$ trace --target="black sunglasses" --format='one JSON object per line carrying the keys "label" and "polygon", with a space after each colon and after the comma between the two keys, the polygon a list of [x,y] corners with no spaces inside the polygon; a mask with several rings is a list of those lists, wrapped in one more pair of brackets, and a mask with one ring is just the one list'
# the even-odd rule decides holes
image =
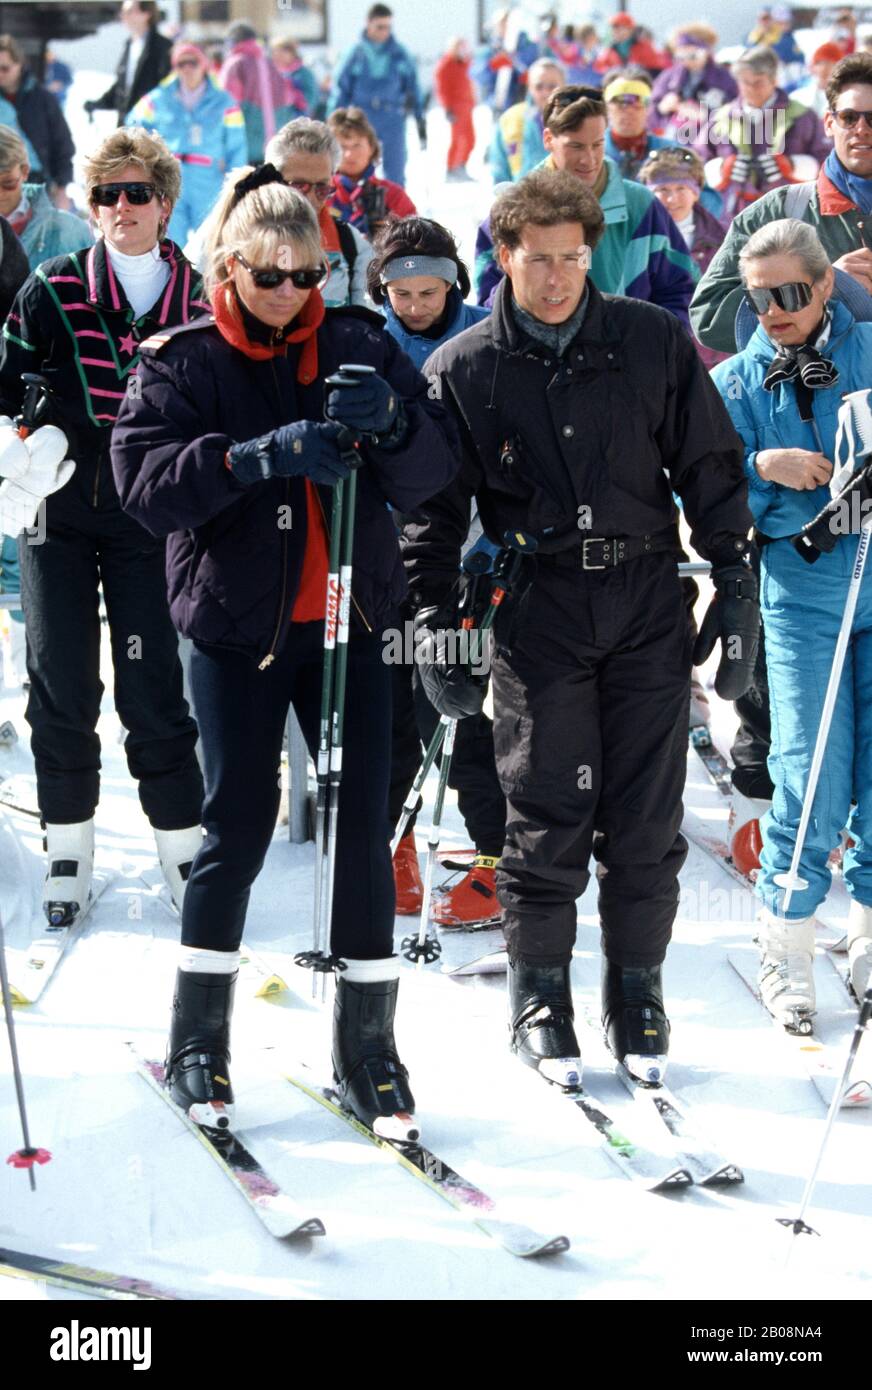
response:
{"label": "black sunglasses", "polygon": [[113,207],[117,204],[123,192],[129,204],[139,206],[147,205],[155,195],[156,189],[154,184],[139,182],[98,184],[91,190],[91,199],[94,204],[103,207]]}
{"label": "black sunglasses", "polygon": [[327,272],[324,266],[313,268],[303,268],[291,270],[253,268],[237,250],[231,254],[248,272],[257,288],[267,290],[276,288],[286,280],[290,280],[294,287],[301,290],[310,290],[323,284],[327,277]]}
{"label": "black sunglasses", "polygon": [[766,314],[773,302],[786,313],[794,313],[808,306],[812,299],[812,286],[804,282],[792,282],[780,286],[750,289],[745,289],[745,298],[754,315],[761,316]]}
{"label": "black sunglasses", "polygon": [[844,129],[853,129],[861,120],[865,122],[867,129],[872,130],[872,111],[858,111],[851,108],[846,108],[842,110],[836,110],[831,108],[831,112],[840,126]]}

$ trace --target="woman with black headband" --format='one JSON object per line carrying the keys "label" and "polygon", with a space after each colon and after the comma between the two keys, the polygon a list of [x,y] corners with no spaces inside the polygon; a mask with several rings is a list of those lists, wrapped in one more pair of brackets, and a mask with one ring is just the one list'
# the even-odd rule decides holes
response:
{"label": "woman with black headband", "polygon": [[844,480],[832,475],[839,450],[837,417],[844,394],[869,388],[872,353],[872,323],[856,323],[842,304],[831,300],[835,275],[814,228],[796,219],[769,222],[750,237],[739,257],[747,302],[760,324],[744,351],[717,366],[711,375],[744,442],[749,498],[761,547],[761,600],[771,701],[772,741],[769,765],[775,787],[772,808],[762,821],[761,867],[755,888],[761,902],[761,994],[774,1017],[788,1026],[814,1012],[814,914],[830,887],[829,857],[847,824],[852,842],[844,855],[844,879],[852,900],[848,932],[854,988],[863,997],[872,965],[872,863],[872,576],[867,570],[860,589],[838,700],[798,871],[808,886],[792,892],[786,916],[781,876],[790,868],[826,689],[857,551],[857,516],[869,509],[856,494],[827,529],[824,552],[810,565],[789,541],[821,511]]}
{"label": "woman with black headband", "polygon": [[[451,233],[437,222],[415,216],[390,222],[376,241],[374,257],[368,268],[368,292],[385,313],[388,332],[420,370],[438,347],[488,315],[490,311],[464,302],[470,290],[469,276]],[[432,904],[431,917],[443,927],[461,928],[499,920],[501,913],[496,897],[495,873],[505,834],[505,800],[496,774],[492,722],[482,713],[459,720],[451,766],[450,785],[457,790],[459,807],[477,852],[467,873]],[[408,665],[394,666],[392,755],[389,812],[395,827],[422,760],[422,747],[429,745],[439,717]],[[423,887],[416,849],[413,816],[393,856],[398,915],[418,915],[423,901]],[[476,519],[472,540],[493,550]]]}
{"label": "woman with black headband", "polygon": [[[384,658],[383,630],[393,624],[406,586],[390,506],[409,511],[446,484],[457,469],[442,409],[373,313],[361,308],[325,309],[318,289],[326,276],[317,220],[310,205],[271,165],[231,175],[211,226],[206,278],[213,313],[180,331],[157,335],[145,348],[136,391],[122,408],[112,457],[124,508],[154,534],[167,537],[171,617],[193,644],[191,682],[202,741],[206,786],[203,819],[206,837],[188,878],[168,1055],[168,1085],[176,1102],[204,1124],[226,1123],[232,1096],[228,1073],[231,1010],[249,894],[269,848],[279,806],[278,770],[288,708],[292,703],[311,751],[317,748],[332,487],[350,473],[340,425],[358,435],[359,471],[337,864],[329,951],[337,970],[332,1064],[341,1099],[363,1122],[393,1132],[392,1117],[415,1106],[392,1033],[400,968],[393,952],[394,898],[387,805],[390,746],[390,670]],[[376,372],[358,385],[331,389],[324,381],[343,364],[369,364]]]}

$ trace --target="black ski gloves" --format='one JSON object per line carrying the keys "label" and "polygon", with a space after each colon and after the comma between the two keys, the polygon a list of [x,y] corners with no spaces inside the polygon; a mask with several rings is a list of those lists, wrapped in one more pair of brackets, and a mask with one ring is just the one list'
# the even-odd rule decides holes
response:
{"label": "black ski gloves", "polygon": [[235,478],[247,485],[273,477],[303,476],[318,484],[332,486],[349,476],[351,469],[364,462],[363,457],[354,450],[347,430],[340,424],[331,422],[319,423],[304,420],[284,425],[262,437],[234,444],[228,452],[227,460]]}
{"label": "black ski gloves", "polygon": [[715,680],[715,690],[722,699],[733,701],[742,696],[750,686],[755,664],[759,640],[760,615],[757,578],[746,561],[737,561],[713,568],[711,578],[715,588],[715,595],[705,615],[693,652],[693,664],[700,665],[709,657],[719,637],[721,642],[721,655]]}
{"label": "black ski gloves", "polygon": [[[430,702],[441,715],[457,719],[480,713],[484,702],[488,681],[489,638],[476,631],[447,627],[439,619],[445,614],[434,606],[419,611],[415,618],[415,658],[422,685]],[[472,643],[482,644],[484,656],[471,661]]]}

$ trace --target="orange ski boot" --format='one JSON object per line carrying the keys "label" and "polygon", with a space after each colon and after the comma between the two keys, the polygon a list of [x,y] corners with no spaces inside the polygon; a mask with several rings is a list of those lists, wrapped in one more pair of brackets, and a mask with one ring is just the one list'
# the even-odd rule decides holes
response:
{"label": "orange ski boot", "polygon": [[423,887],[416,847],[414,833],[410,832],[400,841],[393,858],[393,866],[396,896],[396,914],[401,915],[420,915],[423,899]]}
{"label": "orange ski boot", "polygon": [[461,929],[500,923],[501,910],[496,897],[495,870],[498,863],[498,857],[477,854],[470,869],[455,887],[443,893],[434,903],[431,910],[431,920],[441,927],[448,929]]}

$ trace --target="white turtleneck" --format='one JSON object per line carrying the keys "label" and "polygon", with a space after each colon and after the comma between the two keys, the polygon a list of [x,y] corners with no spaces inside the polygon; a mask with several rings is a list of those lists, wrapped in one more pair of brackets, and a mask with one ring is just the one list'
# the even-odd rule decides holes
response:
{"label": "white turtleneck", "polygon": [[160,259],[160,251],[157,245],[147,252],[140,255],[129,255],[114,248],[107,241],[106,248],[113,270],[120,280],[136,318],[140,317],[155,304],[170,278],[170,267],[168,261]]}
{"label": "white turtleneck", "polygon": [[694,213],[693,208],[686,218],[680,221],[676,220],[676,224],[689,249],[692,250],[693,246],[695,231]]}

